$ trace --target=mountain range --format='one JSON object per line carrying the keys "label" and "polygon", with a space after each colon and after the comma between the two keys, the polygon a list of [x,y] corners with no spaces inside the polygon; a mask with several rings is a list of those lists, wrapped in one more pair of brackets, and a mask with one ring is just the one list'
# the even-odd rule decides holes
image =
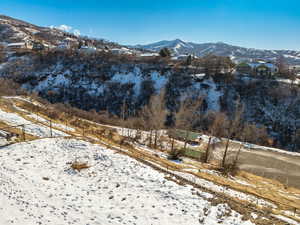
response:
{"label": "mountain range", "polygon": [[281,56],[284,57],[285,61],[289,64],[294,65],[300,65],[300,51],[290,50],[265,50],[250,48],[241,47],[228,44],[222,42],[212,43],[200,43],[186,42],[179,39],[168,41],[166,40],[144,45],[136,45],[131,47],[139,48],[156,52],[163,48],[167,48],[171,50],[175,55],[188,54],[193,54],[199,57],[204,56],[208,54],[212,54],[220,56],[227,56],[236,62],[253,60],[257,60],[274,61]]}
{"label": "mountain range", "polygon": [[[237,62],[253,60],[257,60],[274,61],[281,56],[285,59],[286,63],[293,65],[300,65],[300,51],[292,50],[267,50],[248,48],[227,44],[222,42],[212,43],[200,43],[186,42],[180,39],[170,40],[171,41],[165,40],[149,44],[129,46],[127,47],[142,49],[144,50],[157,52],[163,48],[168,48],[172,51],[174,55],[189,54],[193,54],[199,57],[204,56],[208,54],[212,54],[220,56],[229,56],[233,61]],[[76,41],[82,37],[54,28],[37,26],[5,15],[0,15],[0,42],[12,43],[15,42],[21,42],[27,40],[37,40],[52,46],[56,46],[58,43],[66,38],[71,38]],[[110,42],[102,41],[95,42],[100,49],[104,46],[111,48],[116,47],[120,47],[120,45]]]}

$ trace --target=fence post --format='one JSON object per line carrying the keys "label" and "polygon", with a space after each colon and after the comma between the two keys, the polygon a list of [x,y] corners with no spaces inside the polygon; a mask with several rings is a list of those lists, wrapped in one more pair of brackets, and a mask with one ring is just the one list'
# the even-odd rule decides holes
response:
{"label": "fence post", "polygon": [[26,141],[26,135],[25,130],[25,126],[23,123],[22,127],[22,131],[23,141]]}
{"label": "fence post", "polygon": [[[205,154],[205,163],[208,163],[209,153],[211,141],[212,137],[210,135],[209,139]],[[201,158],[199,160],[200,162],[201,160]],[[202,156],[201,155],[200,153],[200,157]]]}
{"label": "fence post", "polygon": [[51,139],[53,137],[52,128],[52,120],[50,120],[50,133]]}

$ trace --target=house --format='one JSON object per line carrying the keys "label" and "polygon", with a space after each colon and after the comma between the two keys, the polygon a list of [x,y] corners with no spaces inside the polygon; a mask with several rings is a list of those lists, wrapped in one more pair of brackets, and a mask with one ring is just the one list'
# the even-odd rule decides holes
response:
{"label": "house", "polygon": [[157,53],[142,53],[138,56],[143,57],[155,57],[160,55]]}
{"label": "house", "polygon": [[45,50],[46,46],[42,43],[38,42],[34,42],[33,45],[32,49],[38,51],[40,51]]}
{"label": "house", "polygon": [[267,76],[274,76],[277,72],[278,74],[278,67],[275,65],[271,63],[260,63],[260,64],[256,66],[255,71],[255,75],[258,76],[266,77]]}
{"label": "house", "polygon": [[278,73],[278,67],[272,63],[260,61],[258,62],[251,62],[249,63],[245,62],[239,63],[236,67],[236,71],[238,74],[245,75],[250,75],[262,77],[273,76]]}
{"label": "house", "polygon": [[243,62],[241,63],[239,63],[236,67],[236,71],[240,74],[245,74],[249,75],[247,74],[252,74],[252,68],[253,68],[249,63]]}
{"label": "house", "polygon": [[193,55],[189,54],[182,54],[180,55],[174,56],[173,55],[172,60],[184,61],[187,60],[190,55],[192,58],[193,59],[199,58],[198,57],[192,54]]}
{"label": "house", "polygon": [[81,52],[88,53],[93,53],[97,51],[97,48],[92,46],[80,46],[82,47],[78,50]]}
{"label": "house", "polygon": [[12,43],[6,45],[6,46],[9,51],[15,51],[23,49],[32,49],[33,47],[33,46],[32,42],[28,41],[24,41],[26,42]]}
{"label": "house", "polygon": [[61,42],[60,42],[57,47],[57,49],[62,50],[70,49],[71,47],[71,43],[69,41],[65,41],[65,40]]}
{"label": "house", "polygon": [[179,56],[172,57],[172,59],[181,61],[188,60],[186,59],[190,56],[188,55],[177,55]]}
{"label": "house", "polygon": [[77,41],[75,39],[67,37],[68,38],[66,38],[60,42],[59,43],[57,47],[57,49],[62,50],[70,49],[71,48],[77,44]]}
{"label": "house", "polygon": [[132,55],[132,52],[127,48],[121,47],[123,48],[115,48],[111,49],[111,52],[114,54],[121,54]]}
{"label": "house", "polygon": [[204,73],[201,73],[197,74],[192,74],[191,76],[194,80],[194,81],[198,82],[202,82],[206,76],[206,74]]}

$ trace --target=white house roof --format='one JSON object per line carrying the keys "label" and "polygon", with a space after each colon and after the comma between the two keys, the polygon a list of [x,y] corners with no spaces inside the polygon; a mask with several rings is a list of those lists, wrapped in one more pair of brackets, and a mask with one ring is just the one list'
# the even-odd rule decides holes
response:
{"label": "white house roof", "polygon": [[96,48],[95,47],[85,46],[81,46],[81,49],[85,49],[96,50]]}
{"label": "white house roof", "polygon": [[25,42],[22,42],[18,43],[11,43],[7,45],[8,47],[19,46],[24,46],[25,44]]}
{"label": "white house roof", "polygon": [[276,69],[277,67],[277,66],[271,63],[265,63],[264,65],[271,69]]}
{"label": "white house roof", "polygon": [[250,67],[255,68],[261,64],[259,63],[247,63]]}
{"label": "white house roof", "polygon": [[148,57],[153,56],[157,56],[160,54],[156,53],[144,53],[139,55],[142,57]]}
{"label": "white house roof", "polygon": [[201,78],[205,77],[206,74],[205,73],[202,73],[198,74],[193,74],[192,76],[196,78]]}
{"label": "white house roof", "polygon": [[132,53],[129,49],[123,48],[119,49],[121,48],[114,48],[112,49],[111,50],[111,51],[117,53],[121,53],[132,54]]}

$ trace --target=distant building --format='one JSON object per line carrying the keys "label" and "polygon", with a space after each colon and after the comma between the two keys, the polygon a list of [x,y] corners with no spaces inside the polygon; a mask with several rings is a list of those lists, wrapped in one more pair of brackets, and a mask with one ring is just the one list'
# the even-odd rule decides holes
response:
{"label": "distant building", "polygon": [[152,57],[159,56],[159,54],[157,53],[142,53],[138,56],[143,57]]}
{"label": "distant building", "polygon": [[182,55],[173,56],[172,59],[174,60],[183,61],[187,60],[188,57],[191,56],[193,60],[194,59],[198,58],[198,57],[192,54],[193,55],[189,54],[180,54]]}
{"label": "distant building", "polygon": [[123,47],[121,48],[115,48],[111,49],[111,52],[114,54],[121,54],[132,55],[132,52],[128,49]]}
{"label": "distant building", "polygon": [[201,73],[197,74],[192,74],[191,76],[194,80],[194,81],[198,82],[202,82],[206,76],[206,74],[204,73]]}
{"label": "distant building", "polygon": [[179,56],[172,57],[172,59],[181,61],[186,60],[188,60],[186,59],[190,56],[188,55],[177,55]]}
{"label": "distant building", "polygon": [[239,63],[236,67],[236,71],[240,74],[245,74],[249,75],[253,73],[252,69],[254,68],[248,63],[244,62],[241,63]]}
{"label": "distant building", "polygon": [[81,52],[88,53],[93,53],[97,51],[97,48],[92,46],[80,46],[82,47],[78,50]]}
{"label": "distant building", "polygon": [[271,63],[263,63],[259,64],[259,65],[255,67],[255,75],[258,76],[273,76],[278,73],[278,67],[275,65]]}
{"label": "distant building", "polygon": [[278,67],[272,63],[268,63],[260,61],[261,62],[249,62],[251,63],[243,62],[241,63],[236,66],[236,72],[243,75],[249,75],[265,77],[269,76],[273,76],[278,73]]}
{"label": "distant building", "polygon": [[70,49],[71,47],[71,43],[67,41],[62,41],[62,43],[61,41],[57,47],[57,49],[61,50]]}
{"label": "distant building", "polygon": [[76,40],[72,38],[67,37],[58,44],[57,49],[62,50],[70,49],[71,48],[77,45],[78,44]]}
{"label": "distant building", "polygon": [[293,66],[289,66],[289,70],[295,71],[300,73],[300,65],[291,65]]}
{"label": "distant building", "polygon": [[24,41],[26,42],[13,43],[7,44],[6,47],[9,51],[15,51],[23,49],[32,49],[33,47],[33,46],[32,42],[28,41]]}
{"label": "distant building", "polygon": [[41,51],[46,49],[47,48],[49,47],[40,42],[34,42],[33,45],[32,50]]}

